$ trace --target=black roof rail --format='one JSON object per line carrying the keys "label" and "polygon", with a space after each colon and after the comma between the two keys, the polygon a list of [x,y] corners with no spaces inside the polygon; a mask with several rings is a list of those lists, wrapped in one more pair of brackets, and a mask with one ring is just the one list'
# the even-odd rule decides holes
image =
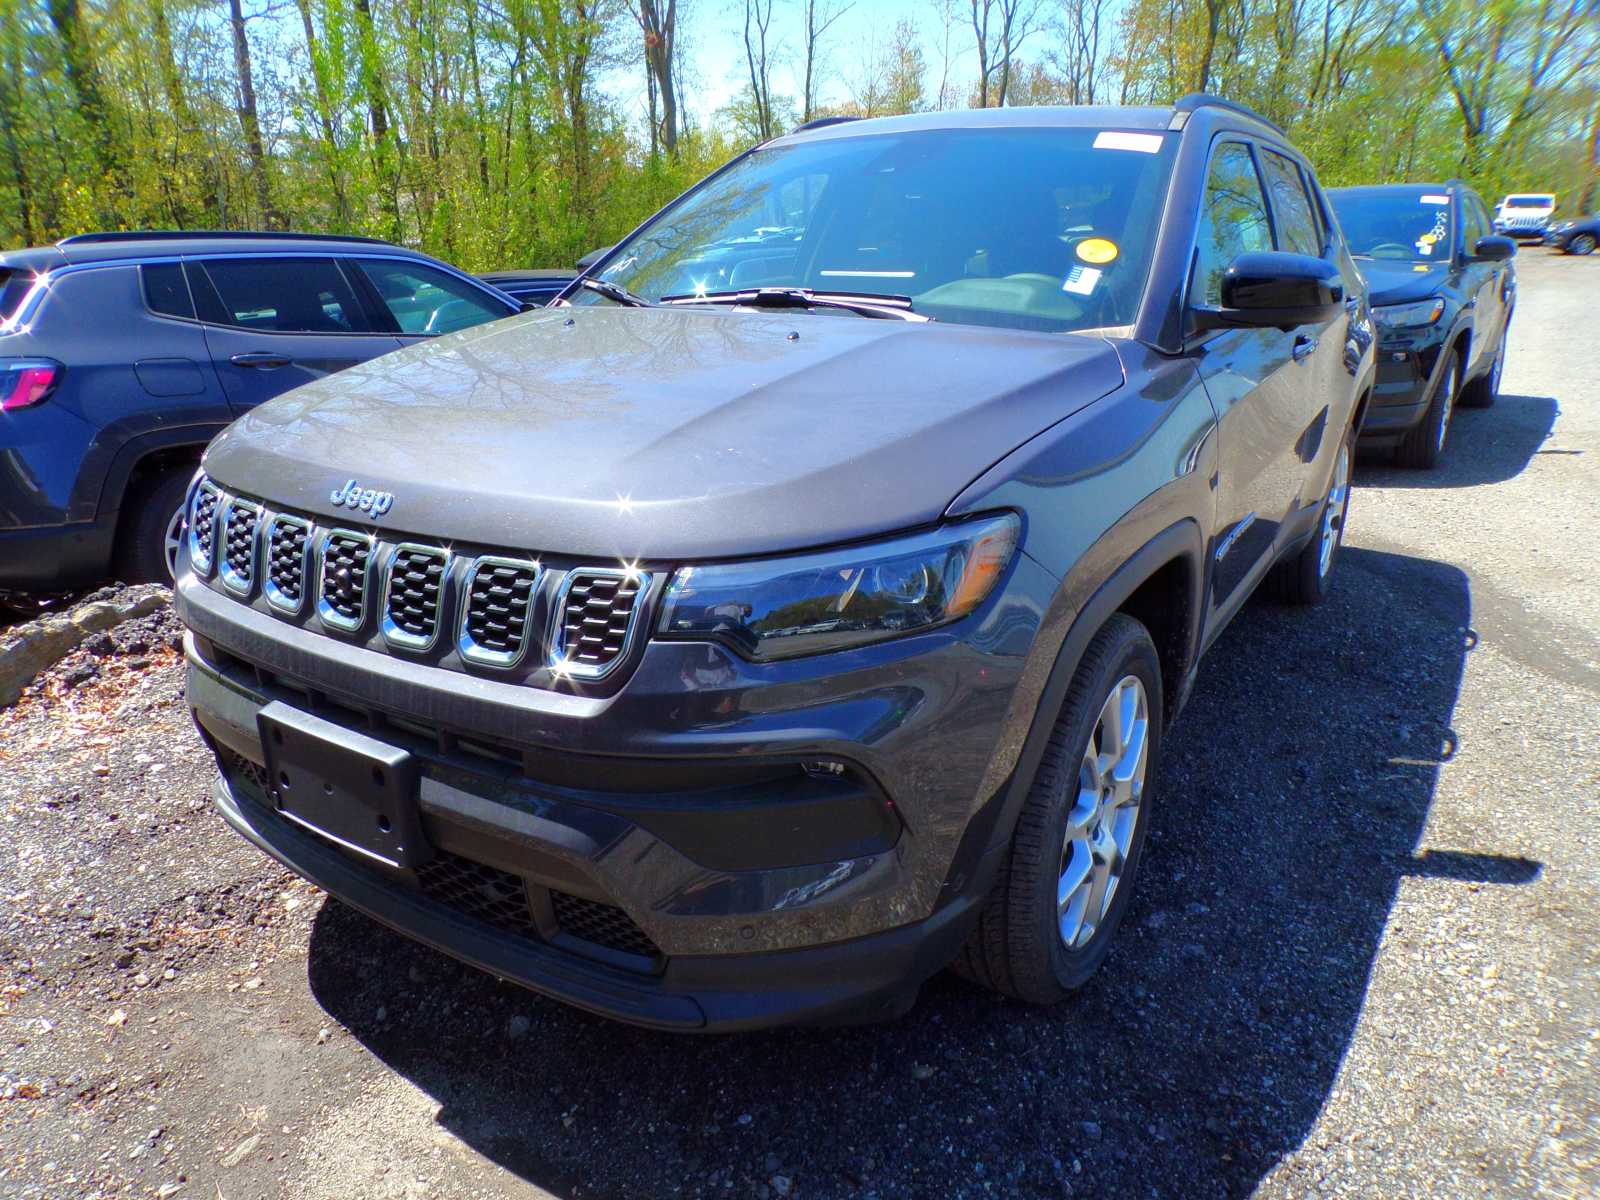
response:
{"label": "black roof rail", "polygon": [[862,117],[847,115],[837,115],[815,118],[798,126],[793,132],[808,131],[840,124],[862,120]]}
{"label": "black roof rail", "polygon": [[1222,108],[1251,118],[1287,137],[1287,133],[1280,125],[1252,109],[1247,105],[1208,93],[1192,93],[1184,96],[1174,103],[1173,107],[1176,112],[1193,112],[1204,107]]}
{"label": "black roof rail", "polygon": [[56,247],[79,245],[160,240],[290,240],[368,243],[382,245],[393,245],[383,239],[358,235],[344,235],[279,231],[146,230],[131,231],[94,232],[69,236],[56,241]]}

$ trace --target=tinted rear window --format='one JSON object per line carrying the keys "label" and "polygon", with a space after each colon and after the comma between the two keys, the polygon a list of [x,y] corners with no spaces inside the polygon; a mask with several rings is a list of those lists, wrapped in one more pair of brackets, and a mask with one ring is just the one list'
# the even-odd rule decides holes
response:
{"label": "tinted rear window", "polygon": [[192,319],[195,315],[193,303],[181,264],[171,263],[167,264],[150,264],[141,267],[141,276],[148,307],[155,313],[175,317]]}
{"label": "tinted rear window", "polygon": [[34,277],[33,272],[0,268],[0,323],[11,321],[20,307],[23,299],[31,287]]}

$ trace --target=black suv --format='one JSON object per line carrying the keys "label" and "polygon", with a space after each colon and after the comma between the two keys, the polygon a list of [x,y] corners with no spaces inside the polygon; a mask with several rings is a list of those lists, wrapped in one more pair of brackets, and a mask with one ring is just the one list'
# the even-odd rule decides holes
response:
{"label": "black suv", "polygon": [[1393,447],[1398,463],[1428,469],[1437,463],[1445,445],[1455,404],[1478,408],[1492,405],[1497,395],[1515,298],[1514,241],[1494,233],[1484,201],[1466,185],[1455,180],[1441,184],[1403,184],[1330,189],[1329,193],[1351,251],[1368,283],[1379,338],[1377,387],[1361,434],[1364,445]]}
{"label": "black suv", "polygon": [[177,604],[189,631],[187,697],[221,768],[213,796],[225,820],[250,841],[361,910],[500,976],[614,1018],[678,1030],[892,1015],[946,963],[1014,997],[1050,1003],[1084,982],[1104,958],[1134,889],[1164,734],[1192,687],[1201,654],[1261,582],[1299,604],[1324,597],[1344,533],[1352,449],[1375,369],[1362,283],[1306,161],[1275,126],[1239,107],[1195,96],[1171,108],[1025,108],[927,114],[806,128],[742,154],[608,252],[556,305],[303,387],[239,420],[210,446],[194,488]]}
{"label": "black suv", "polygon": [[152,233],[81,234],[46,247],[0,253],[0,590],[62,590],[114,574],[126,580],[170,580],[185,492],[206,443],[237,415],[293,387],[427,337],[521,312],[522,304],[434,259],[373,239],[286,234]]}

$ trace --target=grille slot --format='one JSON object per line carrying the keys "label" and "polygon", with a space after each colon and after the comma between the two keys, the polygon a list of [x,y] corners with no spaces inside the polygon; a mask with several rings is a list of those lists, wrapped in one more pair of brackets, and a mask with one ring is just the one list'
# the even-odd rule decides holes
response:
{"label": "grille slot", "polygon": [[415,869],[421,891],[431,899],[501,930],[522,937],[537,938],[537,930],[529,904],[525,886],[521,877],[441,850],[429,861]]}
{"label": "grille slot", "polygon": [[606,948],[653,959],[661,956],[658,948],[621,908],[552,890],[550,894],[555,915],[563,931],[571,936]]}
{"label": "grille slot", "polygon": [[325,625],[348,632],[359,629],[365,618],[367,583],[373,548],[372,537],[337,528],[329,532],[322,548],[319,572],[318,616]]}
{"label": "grille slot", "polygon": [[650,577],[646,573],[582,568],[569,573],[561,602],[559,640],[554,657],[565,673],[593,677],[603,675],[624,656],[641,595],[648,585]]}
{"label": "grille slot", "polygon": [[197,572],[208,576],[214,567],[217,516],[222,497],[221,491],[208,480],[203,480],[195,494],[189,522],[189,551],[191,564]]}
{"label": "grille slot", "polygon": [[223,511],[220,573],[223,583],[231,590],[242,595],[248,595],[254,585],[256,561],[257,539],[261,511],[258,505],[235,498],[227,503]]}
{"label": "grille slot", "polygon": [[269,604],[285,612],[298,613],[302,607],[306,591],[306,576],[311,530],[309,523],[297,518],[280,515],[271,518],[267,528],[264,588]]}
{"label": "grille slot", "polygon": [[437,638],[440,625],[442,588],[449,566],[449,553],[439,548],[406,543],[397,546],[390,564],[385,589],[382,631],[386,640],[400,646],[418,650],[430,648]]}
{"label": "grille slot", "polygon": [[532,603],[541,572],[540,564],[522,560],[485,557],[475,560],[467,574],[458,649],[463,658],[471,662],[509,668],[521,660],[527,645]]}

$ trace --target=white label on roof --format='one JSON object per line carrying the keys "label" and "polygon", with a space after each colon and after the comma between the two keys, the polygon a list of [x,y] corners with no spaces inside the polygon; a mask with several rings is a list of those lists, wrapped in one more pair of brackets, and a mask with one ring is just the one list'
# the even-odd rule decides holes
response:
{"label": "white label on roof", "polygon": [[1449,203],[1449,196],[1442,194],[1425,194],[1420,197],[1420,203],[1425,204],[1436,204],[1441,205]]}
{"label": "white label on roof", "polygon": [[1073,266],[1062,286],[1062,292],[1083,295],[1091,294],[1103,273],[1100,269],[1083,266]]}
{"label": "white label on roof", "polygon": [[1092,147],[1099,149],[1129,150],[1150,154],[1158,153],[1162,146],[1162,135],[1158,134],[1117,131],[1100,131],[1096,137]]}

